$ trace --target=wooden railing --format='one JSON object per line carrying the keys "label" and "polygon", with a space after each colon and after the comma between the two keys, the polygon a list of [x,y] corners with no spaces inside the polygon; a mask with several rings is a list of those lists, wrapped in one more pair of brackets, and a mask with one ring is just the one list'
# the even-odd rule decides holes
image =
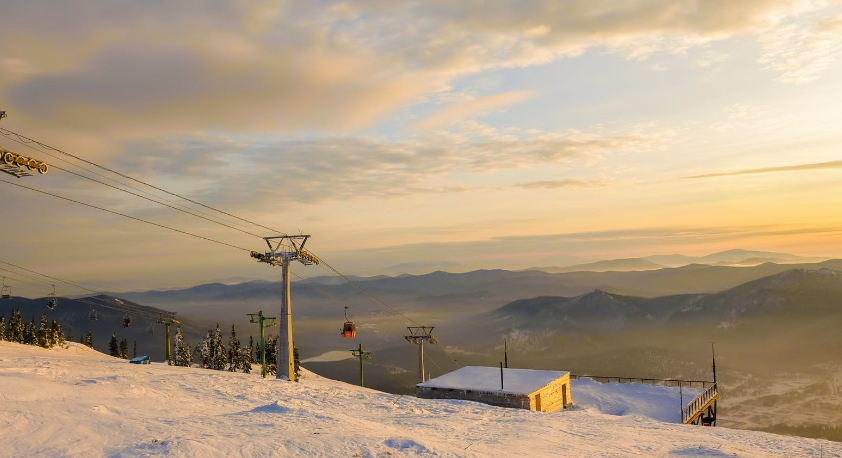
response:
{"label": "wooden railing", "polygon": [[683,408],[682,413],[682,423],[687,424],[692,422],[713,402],[718,398],[718,392],[715,382],[701,394]]}
{"label": "wooden railing", "polygon": [[573,381],[582,378],[589,378],[597,382],[602,383],[616,382],[619,383],[640,383],[671,387],[696,388],[706,389],[713,385],[715,382],[696,380],[666,379],[608,376],[588,375],[583,375],[571,374],[570,377]]}

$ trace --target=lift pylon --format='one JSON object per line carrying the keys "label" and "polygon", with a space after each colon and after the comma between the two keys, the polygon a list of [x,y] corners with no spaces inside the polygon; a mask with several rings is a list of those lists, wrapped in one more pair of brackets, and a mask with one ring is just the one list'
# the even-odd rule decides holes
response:
{"label": "lift pylon", "polygon": [[281,235],[272,237],[264,237],[270,251],[262,253],[252,251],[250,255],[259,261],[267,263],[274,267],[280,265],[282,269],[282,301],[279,319],[280,326],[278,344],[278,359],[276,377],[283,380],[295,381],[293,345],[292,319],[290,293],[290,261],[298,261],[305,265],[319,264],[319,259],[303,248],[311,235]]}
{"label": "lift pylon", "polygon": [[267,367],[265,353],[266,355],[265,346],[265,327],[277,326],[277,317],[268,317],[264,316],[262,310],[257,313],[247,314],[250,318],[250,323],[255,323],[259,325],[260,331],[260,339],[259,346],[260,344],[261,363],[262,369],[261,374],[264,379],[266,377]]}
{"label": "lift pylon", "polygon": [[433,344],[437,343],[437,339],[432,334],[434,327],[419,326],[421,327],[407,327],[409,334],[404,336],[408,342],[418,345],[419,349],[419,377],[421,383],[425,382],[424,355],[424,342],[425,340]]}
{"label": "lift pylon", "polygon": [[360,372],[360,386],[362,387],[364,386],[363,365],[363,360],[371,358],[371,352],[366,352],[362,350],[362,345],[360,342],[358,349],[354,349],[350,350],[355,358],[359,358]]}

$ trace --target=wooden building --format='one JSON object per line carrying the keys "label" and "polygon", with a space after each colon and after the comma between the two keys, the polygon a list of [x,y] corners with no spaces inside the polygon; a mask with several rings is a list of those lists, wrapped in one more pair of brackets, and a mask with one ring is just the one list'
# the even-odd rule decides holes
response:
{"label": "wooden building", "polygon": [[544,412],[550,412],[572,406],[569,372],[520,369],[468,366],[416,385],[417,397],[429,399],[457,399],[474,401],[496,406],[526,409]]}

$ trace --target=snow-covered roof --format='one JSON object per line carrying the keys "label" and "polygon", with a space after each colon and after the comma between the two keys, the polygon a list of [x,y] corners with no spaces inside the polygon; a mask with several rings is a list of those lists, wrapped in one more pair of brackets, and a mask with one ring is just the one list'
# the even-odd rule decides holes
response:
{"label": "snow-covered roof", "polygon": [[569,373],[564,371],[553,371],[503,368],[503,388],[501,390],[500,367],[492,367],[466,366],[449,373],[416,385],[420,387],[454,389],[515,394],[530,394],[538,390]]}

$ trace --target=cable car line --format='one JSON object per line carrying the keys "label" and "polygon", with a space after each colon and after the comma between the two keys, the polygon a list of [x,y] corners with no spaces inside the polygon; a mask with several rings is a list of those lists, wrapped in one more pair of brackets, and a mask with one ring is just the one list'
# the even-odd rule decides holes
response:
{"label": "cable car line", "polygon": [[131,189],[146,195],[146,197],[127,190],[72,171],[53,164],[52,163],[51,168],[57,169],[71,174],[118,190],[165,206],[197,217],[212,222],[258,237],[263,237],[237,227],[231,226],[228,224],[236,224],[243,227],[243,224],[228,221],[199,210],[180,205],[173,201],[122,182],[79,165],[75,164],[48,151],[44,151],[29,144],[11,138],[9,139],[37,151],[59,160],[82,170]]}
{"label": "cable car line", "polygon": [[209,206],[202,203],[169,191],[143,181],[121,173],[111,169],[66,152],[4,128],[0,127],[0,134],[8,137],[12,135],[18,138],[23,144],[32,143],[36,144],[42,147],[59,153],[76,159],[85,163],[141,184],[165,193],[203,207],[212,210],[273,232],[280,232],[260,224]]}
{"label": "cable car line", "polygon": [[247,252],[251,252],[252,250],[235,245],[213,239],[157,223],[118,212],[100,207],[90,204],[34,188],[5,180],[0,180],[0,182],[8,184],[68,201],[93,208],[127,218],[146,223],[155,226],[201,239],[241,250]]}
{"label": "cable car line", "polygon": [[67,281],[54,277],[49,276],[11,263],[4,261],[0,260],[0,263],[8,265],[24,271],[28,272],[57,281],[73,286],[77,288],[81,289],[98,294],[101,292]]}
{"label": "cable car line", "polygon": [[202,219],[208,221],[218,224],[258,238],[263,239],[263,236],[232,226],[192,212],[139,194],[118,187],[71,171],[54,165],[51,167],[71,174],[118,190],[132,195],[167,207]]}

